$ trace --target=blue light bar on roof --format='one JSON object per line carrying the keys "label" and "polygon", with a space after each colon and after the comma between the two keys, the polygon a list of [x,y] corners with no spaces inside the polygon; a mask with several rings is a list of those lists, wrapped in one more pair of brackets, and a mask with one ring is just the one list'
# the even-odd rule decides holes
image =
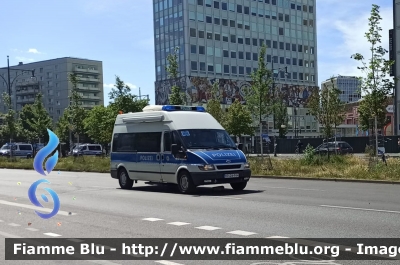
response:
{"label": "blue light bar on roof", "polygon": [[166,105],[162,107],[163,112],[164,111],[193,111],[202,112],[206,112],[205,108],[200,106],[193,106],[195,107],[189,106],[180,106],[170,105]]}

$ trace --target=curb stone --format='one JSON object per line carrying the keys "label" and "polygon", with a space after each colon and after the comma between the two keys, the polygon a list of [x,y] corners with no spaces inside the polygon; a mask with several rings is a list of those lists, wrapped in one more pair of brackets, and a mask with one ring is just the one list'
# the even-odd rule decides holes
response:
{"label": "curb stone", "polygon": [[363,183],[378,184],[391,184],[395,185],[396,184],[400,184],[400,181],[395,181],[379,180],[375,180],[355,179],[351,179],[321,178],[305,177],[285,176],[271,176],[253,175],[255,176],[251,176],[251,178],[259,178],[280,179],[284,179],[299,180],[303,180],[324,181],[345,182]]}
{"label": "curb stone", "polygon": [[[322,181],[344,182],[362,183],[377,184],[390,184],[395,185],[400,184],[400,181],[377,180],[371,180],[355,179],[325,178],[302,177],[290,176],[276,176],[258,175],[254,175],[250,177],[253,178],[275,179],[303,180]],[[67,170],[60,170],[58,171],[71,172],[91,173],[95,173],[106,174],[110,172],[107,172],[89,171]],[[0,169],[19,170],[31,170],[33,169],[19,168],[2,168]],[[56,172],[57,169],[52,170]]]}

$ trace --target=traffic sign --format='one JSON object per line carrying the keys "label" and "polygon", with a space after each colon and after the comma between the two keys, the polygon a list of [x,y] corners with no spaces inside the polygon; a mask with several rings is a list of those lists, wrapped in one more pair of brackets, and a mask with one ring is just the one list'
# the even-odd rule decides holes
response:
{"label": "traffic sign", "polygon": [[386,112],[393,113],[393,105],[388,105],[386,109],[388,111]]}

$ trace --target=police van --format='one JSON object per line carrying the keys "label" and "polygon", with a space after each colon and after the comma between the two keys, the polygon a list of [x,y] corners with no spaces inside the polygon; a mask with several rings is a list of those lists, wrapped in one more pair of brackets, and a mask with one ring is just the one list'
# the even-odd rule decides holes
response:
{"label": "police van", "polygon": [[111,177],[119,180],[120,187],[124,189],[131,189],[134,182],[140,180],[152,183],[168,183],[177,184],[179,189],[183,193],[189,193],[194,191],[197,186],[215,184],[230,184],[234,190],[244,190],[251,176],[250,166],[243,152],[239,150],[227,132],[203,107],[179,106],[168,105],[164,106],[154,105],[145,107],[142,112],[121,114],[117,116],[114,126],[111,147]]}

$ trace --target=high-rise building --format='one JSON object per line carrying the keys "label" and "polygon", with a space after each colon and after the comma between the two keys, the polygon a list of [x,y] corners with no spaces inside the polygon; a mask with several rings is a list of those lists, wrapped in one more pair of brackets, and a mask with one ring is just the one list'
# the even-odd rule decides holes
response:
{"label": "high-rise building", "polygon": [[[268,47],[266,57],[269,69],[275,69],[275,85],[285,91],[285,99],[289,108],[289,112],[293,113],[292,107],[296,107],[297,111],[289,122],[289,136],[301,130],[304,136],[312,135],[318,131],[317,124],[304,107],[310,94],[318,87],[317,55],[316,0],[265,0],[261,1],[249,0],[225,0],[221,1],[203,0],[153,0],[154,18],[155,60],[156,75],[155,92],[157,104],[167,104],[172,85],[178,84],[186,95],[188,104],[206,104],[210,96],[207,87],[215,82],[219,83],[221,102],[230,105],[236,98],[245,103],[243,89],[252,85],[250,73],[257,69],[260,48],[264,43]],[[179,67],[180,77],[176,80],[171,80],[165,70],[168,54],[172,53],[175,47],[179,47]],[[269,132],[274,129],[272,117],[265,125],[265,130]],[[287,67],[287,73],[278,70]]]}
{"label": "high-rise building", "polygon": [[[393,29],[389,31],[390,44],[389,51],[390,59],[395,61],[394,67],[393,65],[392,70],[391,76],[398,78],[400,77],[400,0],[393,0]],[[394,135],[400,135],[400,82],[395,79],[395,83],[394,96],[395,98],[393,106],[394,118],[394,125],[393,123],[394,131]]]}
{"label": "high-rise building", "polygon": [[[55,123],[58,120],[70,103],[69,97],[72,90],[72,84],[69,80],[69,73],[76,73],[79,79],[77,87],[80,94],[83,107],[89,109],[97,105],[104,105],[103,86],[103,70],[101,61],[92,60],[68,57],[54,59],[25,64],[21,63],[15,66],[10,66],[11,95],[13,110],[20,111],[24,105],[34,103],[35,97],[39,92],[43,95],[43,103]],[[8,88],[8,68],[0,68],[0,94],[9,93]],[[6,113],[7,109],[2,98],[0,104],[0,112]],[[31,74],[34,69],[34,78]]]}
{"label": "high-rise building", "polygon": [[[340,96],[339,97],[342,102],[347,103],[355,102],[361,99],[360,88],[361,90],[361,83],[359,79],[357,77],[353,76],[338,76],[333,78],[332,82],[331,79],[327,79],[326,81],[322,82],[321,86],[322,88],[325,86],[332,87],[332,86],[340,90],[341,92]],[[333,85],[332,83],[333,80]]]}

